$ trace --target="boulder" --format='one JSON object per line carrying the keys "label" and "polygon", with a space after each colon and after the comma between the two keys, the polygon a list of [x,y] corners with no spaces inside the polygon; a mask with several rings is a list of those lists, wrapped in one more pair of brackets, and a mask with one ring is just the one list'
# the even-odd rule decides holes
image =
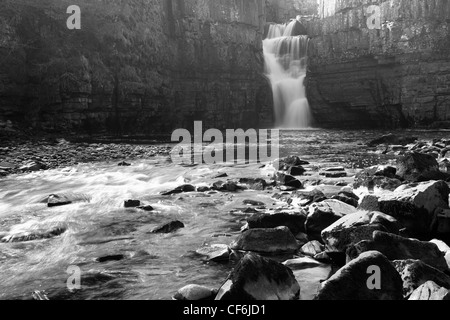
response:
{"label": "boulder", "polygon": [[403,294],[406,299],[418,288],[422,285],[429,281],[433,281],[438,285],[447,289],[450,289],[450,277],[437,269],[430,266],[419,260],[397,260],[392,262],[400,275],[403,281]]}
{"label": "boulder", "polygon": [[431,266],[443,271],[447,271],[448,267],[444,255],[434,243],[426,242],[422,242],[418,240],[405,238],[397,235],[379,231],[375,231],[373,234],[373,240],[364,240],[350,247],[347,252],[348,261],[354,259],[364,252],[371,251],[378,251],[385,255],[389,260],[398,260],[419,259]]}
{"label": "boulder", "polygon": [[229,260],[230,253],[230,249],[227,245],[221,244],[214,244],[212,245],[203,247],[197,250],[196,249],[196,253],[202,256],[205,256],[209,261],[218,262],[228,262]]}
{"label": "boulder", "polygon": [[141,204],[140,200],[126,200],[124,203],[124,207],[127,208],[135,208],[140,206]]}
{"label": "boulder", "polygon": [[293,274],[292,270],[277,262],[270,259],[264,258],[254,253],[248,253],[239,262],[234,270],[226,281],[219,290],[215,300],[235,300],[233,301],[243,300],[247,301],[252,300],[266,301],[267,300],[298,300],[300,293],[300,287]]}
{"label": "boulder", "polygon": [[409,300],[437,301],[446,300],[450,300],[450,290],[443,288],[432,281],[428,281],[422,285],[413,292],[409,298]]}
{"label": "boulder", "polygon": [[442,181],[428,181],[430,182],[415,183],[403,185],[396,189],[394,192],[382,194],[379,200],[380,211],[396,218],[402,227],[406,228],[411,235],[417,237],[426,237],[437,228],[437,211],[439,208],[444,209],[448,209],[450,189],[446,182]]}
{"label": "boulder", "polygon": [[250,229],[241,234],[229,247],[233,250],[250,251],[267,254],[271,254],[294,253],[299,247],[299,246],[294,236],[287,227],[277,227],[279,228],[267,229]]}
{"label": "boulder", "polygon": [[319,190],[315,189],[311,191],[298,191],[293,194],[291,199],[292,199],[302,206],[307,206],[313,204],[311,203],[321,202],[325,200],[327,200],[327,198],[323,192]]}
{"label": "boulder", "polygon": [[172,221],[170,222],[157,227],[150,232],[153,233],[169,233],[174,232],[180,229],[185,227],[183,223],[179,221]]}
{"label": "boulder", "polygon": [[83,194],[64,193],[62,194],[53,194],[48,197],[47,202],[47,206],[50,207],[62,206],[74,203],[75,202],[89,202],[91,199],[91,197],[87,195]]}
{"label": "boulder", "polygon": [[421,182],[431,180],[439,180],[444,179],[449,175],[442,173],[439,169],[439,165],[435,157],[431,155],[416,152],[412,152],[407,154],[399,159],[398,158],[397,165],[397,174],[403,179],[412,182]]}
{"label": "boulder", "polygon": [[55,226],[47,229],[45,229],[28,231],[15,233],[11,233],[3,236],[0,242],[6,243],[25,242],[53,238],[58,236],[64,233],[68,228],[61,226]]}
{"label": "boulder", "polygon": [[305,232],[305,227],[306,215],[300,213],[298,214],[282,213],[268,214],[258,213],[253,215],[247,219],[248,227],[249,229],[268,228],[274,228],[282,226],[288,227],[292,234],[295,235],[301,232]]}
{"label": "boulder", "polygon": [[295,176],[299,176],[303,175],[306,171],[307,170],[303,168],[305,167],[299,166],[292,166],[294,167],[290,167],[288,171],[289,175]]}
{"label": "boulder", "polygon": [[[386,257],[380,253],[375,251],[370,251],[363,254],[356,259],[352,261],[335,273],[329,280],[325,281],[315,300],[403,300],[402,289],[402,280],[398,272]],[[367,271],[374,266],[378,267],[382,272],[380,279],[380,289],[374,289],[369,286],[370,273]]]}
{"label": "boulder", "polygon": [[288,267],[292,270],[311,268],[320,266],[324,265],[322,263],[310,257],[299,257],[301,258],[290,259],[283,262],[283,266],[284,265]]}
{"label": "boulder", "polygon": [[353,198],[341,194],[339,195],[333,196],[331,199],[337,200],[350,205],[356,208],[357,208],[359,204],[357,200]]}
{"label": "boulder", "polygon": [[196,191],[196,187],[192,185],[188,184],[186,184],[184,185],[178,186],[178,187],[172,190],[163,192],[161,194],[165,196],[167,195],[178,194],[188,192],[194,192]]}
{"label": "boulder", "polygon": [[267,183],[266,180],[259,178],[241,178],[239,181],[239,183],[247,185],[249,189],[262,191],[263,190],[267,187]]}
{"label": "boulder", "polygon": [[309,213],[306,220],[305,224],[305,228],[307,233],[311,240],[321,240],[321,232],[335,222],[344,216],[353,213],[357,211],[355,207],[349,205],[344,203],[337,200],[326,200],[319,203],[312,204],[309,208]]}
{"label": "boulder", "polygon": [[282,173],[277,173],[276,178],[277,182],[282,185],[284,186],[291,187],[297,189],[303,189],[303,184],[297,179],[290,175],[289,175]]}
{"label": "boulder", "polygon": [[322,231],[321,236],[326,246],[327,250],[345,252],[348,246],[352,245],[364,240],[373,240],[373,232],[378,230],[398,234],[399,232],[398,222],[391,216],[378,212],[361,211],[355,213],[349,214],[343,217],[327,228]]}
{"label": "boulder", "polygon": [[298,156],[291,156],[284,158],[274,162],[278,163],[278,166],[275,165],[275,168],[282,171],[288,171],[291,167],[307,165],[309,164],[309,162],[301,160]]}
{"label": "boulder", "polygon": [[399,179],[396,178],[396,168],[388,166],[372,166],[374,167],[367,168],[363,170],[356,175],[355,180],[353,186],[355,189],[363,187],[373,191],[376,187],[384,190],[390,190],[392,191],[399,187],[402,183]]}
{"label": "boulder", "polygon": [[126,167],[131,166],[131,164],[124,161],[121,162],[117,165],[120,166]]}
{"label": "boulder", "polygon": [[234,182],[230,180],[226,182],[221,181],[215,182],[212,187],[213,190],[228,192],[235,192],[243,188],[239,186]]}
{"label": "boulder", "polygon": [[376,196],[372,195],[368,195],[364,196],[360,203],[358,207],[358,210],[365,211],[380,211],[380,208],[378,199],[380,199]]}
{"label": "boulder", "polygon": [[20,167],[19,170],[24,171],[35,171],[44,170],[48,167],[46,165],[38,161],[31,161]]}
{"label": "boulder", "polygon": [[136,207],[138,209],[149,212],[154,210],[154,208],[150,205],[145,205]]}
{"label": "boulder", "polygon": [[301,253],[308,256],[314,257],[319,254],[325,251],[325,246],[318,241],[316,240],[314,240],[307,243],[301,247],[300,252]]}
{"label": "boulder", "polygon": [[184,287],[177,291],[177,292],[173,297],[174,300],[187,301],[196,301],[209,300],[213,300],[217,292],[214,290],[207,287],[193,284]]}

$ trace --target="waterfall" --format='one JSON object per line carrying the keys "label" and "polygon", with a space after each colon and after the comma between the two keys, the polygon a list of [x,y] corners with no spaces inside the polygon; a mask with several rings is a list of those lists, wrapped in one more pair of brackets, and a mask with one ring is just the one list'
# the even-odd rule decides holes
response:
{"label": "waterfall", "polygon": [[306,96],[304,81],[306,77],[308,44],[309,40],[307,36],[299,34],[304,34],[303,27],[297,20],[293,20],[288,24],[274,24],[270,25],[267,37],[263,42],[264,54],[266,69],[266,74],[271,81],[274,99],[276,126],[280,128],[307,128],[311,126],[312,120],[312,116]]}

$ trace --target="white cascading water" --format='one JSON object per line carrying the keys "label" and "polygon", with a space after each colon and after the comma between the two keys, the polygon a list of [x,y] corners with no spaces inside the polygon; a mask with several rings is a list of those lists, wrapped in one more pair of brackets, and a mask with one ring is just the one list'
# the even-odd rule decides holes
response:
{"label": "white cascading water", "polygon": [[280,128],[299,129],[310,128],[312,121],[312,116],[308,101],[306,97],[306,93],[304,82],[306,75],[308,43],[309,41],[308,36],[295,35],[295,30],[298,20],[293,20],[288,24],[274,24],[270,26],[267,38],[263,41],[264,55],[266,67],[266,74],[271,81],[274,99],[275,116],[276,126]]}

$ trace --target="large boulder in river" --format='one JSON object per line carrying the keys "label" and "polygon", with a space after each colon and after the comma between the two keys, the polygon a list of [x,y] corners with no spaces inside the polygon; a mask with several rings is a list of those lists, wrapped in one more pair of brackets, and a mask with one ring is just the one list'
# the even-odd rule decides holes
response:
{"label": "large boulder in river", "polygon": [[[375,251],[371,251],[363,254],[343,267],[328,280],[324,283],[315,300],[402,300],[402,280],[398,272],[386,257],[380,253]],[[376,265],[382,272],[379,280],[380,288],[373,289],[368,286],[371,274],[367,272]]]}
{"label": "large boulder in river", "polygon": [[419,259],[431,266],[443,271],[447,271],[448,267],[443,252],[441,252],[436,244],[428,242],[422,242],[418,240],[405,238],[397,235],[379,231],[375,231],[373,234],[373,240],[364,240],[350,247],[347,252],[348,260],[354,259],[364,252],[371,251],[378,251],[385,255],[389,260],[398,260]]}
{"label": "large boulder in river", "polygon": [[259,213],[253,215],[247,219],[248,227],[249,229],[266,228],[274,228],[282,226],[288,227],[292,234],[296,235],[301,232],[305,232],[305,227],[306,215],[299,213],[297,214],[283,213],[267,214]]}
{"label": "large boulder in river", "polygon": [[422,285],[413,292],[409,298],[409,300],[422,301],[433,301],[450,300],[450,290],[449,290],[438,285],[432,281],[428,281]]}
{"label": "large boulder in river", "polygon": [[291,270],[280,263],[260,256],[254,253],[249,253],[242,258],[227,280],[219,290],[215,300],[258,300],[262,301],[269,300],[295,300],[299,298],[300,292],[300,286],[296,280]]}
{"label": "large boulder in river", "polygon": [[436,228],[437,218],[437,210],[440,208],[448,209],[450,189],[447,183],[443,181],[428,181],[430,182],[415,183],[403,185],[391,193],[385,193],[379,199],[379,207],[381,212],[388,214],[397,219],[402,227],[406,228],[411,235],[417,237],[426,236]]}
{"label": "large boulder in river", "polygon": [[397,260],[392,262],[400,275],[403,281],[403,293],[406,299],[418,288],[422,285],[429,281],[433,281],[438,285],[447,289],[450,289],[450,277],[444,273],[437,269],[430,266],[419,260],[408,260]]}
{"label": "large boulder in river", "polygon": [[337,200],[326,200],[319,203],[313,203],[309,208],[309,213],[306,220],[305,224],[305,228],[307,233],[311,240],[321,240],[321,232],[335,222],[344,216],[348,214],[354,213],[358,210],[352,206]]}
{"label": "large boulder in river", "polygon": [[406,180],[412,182],[421,182],[431,180],[439,180],[444,179],[449,175],[442,173],[439,169],[439,165],[435,157],[431,155],[414,152],[412,152],[399,159],[397,162],[397,175]]}
{"label": "large boulder in river", "polygon": [[293,253],[299,248],[299,244],[294,236],[287,227],[277,227],[279,228],[265,229],[250,229],[241,234],[230,246],[231,250],[244,251],[249,251],[267,254],[272,254]]}
{"label": "large boulder in river", "polygon": [[396,219],[388,215],[378,212],[362,211],[346,215],[324,230],[322,232],[322,238],[328,250],[345,252],[348,246],[364,240],[373,240],[373,232],[378,230],[398,234],[399,228]]}

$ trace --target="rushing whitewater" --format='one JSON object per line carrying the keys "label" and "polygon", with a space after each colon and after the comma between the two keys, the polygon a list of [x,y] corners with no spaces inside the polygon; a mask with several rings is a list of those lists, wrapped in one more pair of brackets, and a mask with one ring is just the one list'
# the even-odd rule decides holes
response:
{"label": "rushing whitewater", "polygon": [[274,99],[276,126],[282,128],[306,128],[311,127],[312,117],[308,101],[306,97],[306,93],[304,82],[306,76],[308,41],[308,37],[303,35],[298,35],[298,28],[301,24],[297,20],[293,20],[287,25],[274,24],[269,27],[268,36],[263,42],[265,62],[266,66],[266,74],[271,81]]}

